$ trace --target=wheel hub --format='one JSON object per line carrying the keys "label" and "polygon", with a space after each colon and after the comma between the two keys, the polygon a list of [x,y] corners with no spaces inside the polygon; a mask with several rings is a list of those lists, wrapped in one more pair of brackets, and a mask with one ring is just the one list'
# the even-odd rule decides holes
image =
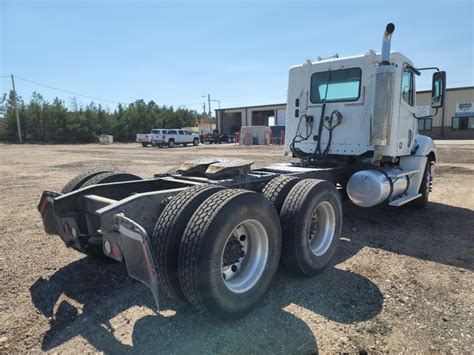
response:
{"label": "wheel hub", "polygon": [[223,266],[226,266],[234,264],[238,262],[244,255],[244,247],[243,245],[235,235],[233,235],[229,240],[226,245],[224,251],[223,262]]}
{"label": "wheel hub", "polygon": [[327,252],[330,246],[335,233],[336,223],[335,211],[332,205],[325,200],[316,207],[311,220],[309,231],[308,240],[309,246],[313,254],[320,256]]}
{"label": "wheel hub", "polygon": [[261,222],[252,219],[244,221],[235,228],[228,237],[222,253],[221,266],[222,277],[226,286],[233,292],[237,293],[241,293],[245,292],[256,284],[264,271],[268,256],[269,250],[269,243],[267,231]]}

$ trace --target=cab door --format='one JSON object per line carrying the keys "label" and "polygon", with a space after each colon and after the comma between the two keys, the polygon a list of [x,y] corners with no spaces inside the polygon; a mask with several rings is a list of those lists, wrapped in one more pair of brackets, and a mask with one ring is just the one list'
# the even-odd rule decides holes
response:
{"label": "cab door", "polygon": [[415,74],[408,65],[404,65],[401,75],[401,87],[399,111],[399,117],[397,145],[397,155],[405,155],[409,153],[413,147],[415,135],[417,134],[417,121],[414,116],[416,114],[415,81]]}
{"label": "cab door", "polygon": [[183,130],[177,130],[177,136],[176,143],[183,144],[183,143],[187,143],[186,140],[185,134]]}

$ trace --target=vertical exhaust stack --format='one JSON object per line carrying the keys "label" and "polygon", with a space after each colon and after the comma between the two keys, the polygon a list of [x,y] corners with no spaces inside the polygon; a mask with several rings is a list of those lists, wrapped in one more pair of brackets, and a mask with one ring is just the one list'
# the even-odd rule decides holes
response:
{"label": "vertical exhaust stack", "polygon": [[386,27],[383,38],[381,54],[381,65],[389,65],[391,41],[392,35],[395,29],[395,27],[393,23],[389,23]]}
{"label": "vertical exhaust stack", "polygon": [[383,38],[381,56],[380,61],[376,69],[374,106],[371,124],[371,145],[374,145],[374,153],[373,164],[378,167],[382,161],[384,147],[388,145],[390,136],[393,110],[394,87],[395,75],[395,67],[390,62],[390,51],[392,35],[395,29],[394,24],[389,23],[386,28]]}

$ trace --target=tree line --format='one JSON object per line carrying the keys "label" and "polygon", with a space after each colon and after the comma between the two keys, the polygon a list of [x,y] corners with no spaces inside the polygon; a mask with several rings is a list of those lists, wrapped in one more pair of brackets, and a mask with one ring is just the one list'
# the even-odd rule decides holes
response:
{"label": "tree line", "polygon": [[[120,104],[112,111],[104,109],[102,105],[92,102],[82,108],[74,104],[72,109],[67,107],[64,101],[56,97],[52,102],[48,102],[39,93],[35,92],[27,103],[18,95],[17,99],[23,140],[31,142],[58,143],[84,143],[97,142],[99,134],[109,134],[114,136],[114,140],[126,142],[135,140],[136,133],[148,133],[151,128],[178,128],[194,126],[196,121],[201,116],[196,111],[185,109],[164,106],[160,106],[153,101],[146,102],[141,99],[127,105]],[[11,90],[9,95],[5,94],[0,98],[0,122],[0,140],[13,142],[18,140],[17,124],[13,102],[13,92]]]}

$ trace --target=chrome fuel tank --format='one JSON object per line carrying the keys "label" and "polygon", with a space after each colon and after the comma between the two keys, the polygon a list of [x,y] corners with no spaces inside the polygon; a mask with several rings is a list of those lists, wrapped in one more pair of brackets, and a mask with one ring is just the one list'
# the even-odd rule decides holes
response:
{"label": "chrome fuel tank", "polygon": [[407,190],[409,183],[409,176],[397,176],[404,171],[397,168],[382,169],[372,169],[359,171],[352,175],[348,182],[346,190],[351,201],[356,205],[362,207],[371,207],[390,199],[394,199],[402,194]]}

